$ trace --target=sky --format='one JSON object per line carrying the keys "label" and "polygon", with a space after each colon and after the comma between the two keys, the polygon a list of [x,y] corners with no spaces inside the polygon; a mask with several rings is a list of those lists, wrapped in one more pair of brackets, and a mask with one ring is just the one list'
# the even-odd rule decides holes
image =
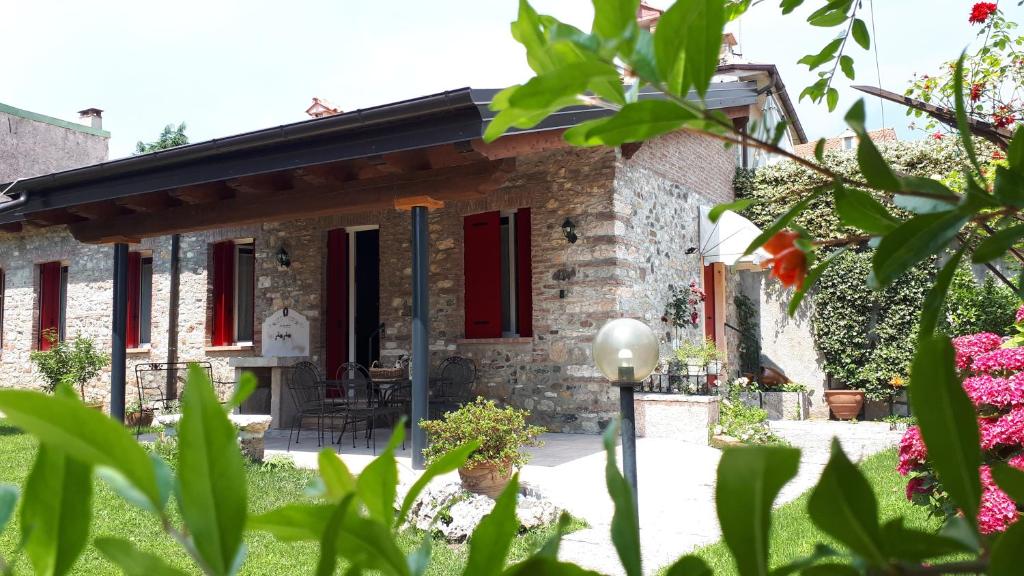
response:
{"label": "sky", "polygon": [[[131,155],[138,140],[154,141],[164,124],[185,121],[192,142],[303,120],[313,95],[325,98],[347,111],[462,87],[497,88],[530,78],[522,48],[510,37],[509,24],[516,16],[518,0],[176,0],[172,2],[140,2],[136,0],[0,0],[5,32],[0,37],[0,103],[76,121],[76,110],[93,107],[104,109],[104,128],[111,131],[110,158]],[[964,0],[863,0],[866,18],[874,1],[882,87],[902,93],[913,73],[931,73],[973,41],[976,30],[966,22],[972,2]],[[835,30],[811,28],[804,19],[825,0],[810,0],[794,14],[781,17],[776,0],[766,0],[752,8],[732,30],[738,35],[745,60],[776,64],[793,99],[816,77],[796,61],[803,55],[820,50],[835,34]],[[859,96],[839,74],[840,104],[835,114],[805,100],[796,107],[809,138],[836,135],[843,131],[842,112]],[[537,9],[588,30],[593,15],[589,0],[533,0]],[[884,126],[895,127],[903,138],[922,138],[923,132],[909,130],[904,108],[890,103],[884,106]],[[854,48],[859,83],[877,84],[874,54]],[[882,112],[877,100],[869,100],[869,127],[882,127]],[[1024,19],[1015,1],[1002,0],[1010,19]],[[665,8],[672,0],[651,0],[652,5]]]}

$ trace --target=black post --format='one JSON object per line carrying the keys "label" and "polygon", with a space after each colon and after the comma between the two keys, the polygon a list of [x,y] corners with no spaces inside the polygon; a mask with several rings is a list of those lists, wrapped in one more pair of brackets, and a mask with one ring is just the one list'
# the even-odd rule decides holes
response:
{"label": "black post", "polygon": [[633,492],[634,504],[638,512],[638,496],[635,425],[634,400],[634,388],[632,383],[623,383],[618,386],[620,395],[621,435],[623,466],[624,475]]}
{"label": "black post", "polygon": [[414,469],[424,469],[423,451],[427,445],[426,432],[419,426],[419,422],[428,418],[428,380],[429,376],[428,341],[429,334],[428,299],[428,243],[427,206],[414,206],[411,211],[412,281],[412,414],[412,464]]}
{"label": "black post", "polygon": [[123,422],[125,415],[126,379],[127,292],[128,245],[124,243],[116,243],[114,247],[112,337],[111,387],[110,414],[113,419]]}
{"label": "black post", "polygon": [[[180,275],[180,234],[171,234],[171,241],[169,299],[168,308],[167,355],[167,363],[173,365],[178,359],[178,329],[179,307]],[[167,370],[166,385],[166,398],[177,398],[177,381],[176,377],[178,373],[176,370]]]}

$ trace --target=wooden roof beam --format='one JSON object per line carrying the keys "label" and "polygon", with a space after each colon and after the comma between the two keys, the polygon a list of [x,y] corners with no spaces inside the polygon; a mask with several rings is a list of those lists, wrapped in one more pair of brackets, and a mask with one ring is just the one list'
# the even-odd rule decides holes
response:
{"label": "wooden roof beam", "polygon": [[92,220],[114,217],[131,213],[134,211],[110,201],[71,206],[66,209],[72,213],[83,217]]}
{"label": "wooden roof beam", "polygon": [[509,134],[489,143],[479,139],[472,141],[471,145],[474,150],[488,159],[493,160],[508,158],[534,153],[570,147],[568,143],[562,138],[563,130],[550,130],[538,132]]}
{"label": "wooden roof beam", "polygon": [[182,202],[169,196],[167,191],[123,197],[114,200],[114,203],[129,209],[135,212],[143,212],[150,213],[177,206],[181,206]]}
{"label": "wooden roof beam", "polygon": [[34,212],[26,215],[26,220],[31,223],[37,226],[43,227],[59,225],[65,225],[83,222],[87,219],[72,213],[64,209],[49,210]]}
{"label": "wooden roof beam", "polygon": [[294,188],[293,176],[289,173],[283,172],[278,172],[237,178],[226,181],[226,185],[237,193],[243,195],[250,195],[283,192]]}
{"label": "wooden roof beam", "polygon": [[234,196],[234,192],[225,182],[219,181],[215,182],[183,187],[170,190],[169,194],[173,197],[187,204],[203,204],[226,199]]}

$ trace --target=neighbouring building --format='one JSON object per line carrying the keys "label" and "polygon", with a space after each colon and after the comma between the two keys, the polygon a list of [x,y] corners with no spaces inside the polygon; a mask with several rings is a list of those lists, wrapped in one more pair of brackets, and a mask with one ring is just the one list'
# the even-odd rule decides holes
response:
{"label": "neighbouring building", "polygon": [[[132,366],[172,360],[209,360],[217,381],[234,382],[236,370],[254,370],[265,393],[251,409],[286,417],[288,411],[276,370],[299,359],[311,359],[329,376],[345,361],[390,365],[410,352],[414,249],[424,247],[410,231],[418,210],[427,210],[430,367],[451,355],[468,356],[478,367],[475,393],[531,410],[535,420],[556,432],[598,432],[617,411],[617,391],[600,377],[589,354],[592,336],[606,319],[625,316],[642,319],[664,338],[666,355],[677,335],[662,319],[673,288],[696,282],[709,292],[701,323],[682,337],[712,338],[731,355],[734,278],[728,266],[739,254],[721,254],[708,229],[701,233],[702,210],[732,199],[735,167],[755,161],[753,151],[728,149],[712,138],[680,132],[618,149],[568,147],[560,136],[567,127],[608,112],[580,106],[563,110],[534,129],[515,132],[488,145],[480,137],[493,115],[487,107],[496,91],[465,88],[347,113],[318,98],[308,110],[311,120],[65,171],[20,181],[11,191],[27,195],[24,206],[0,213],[0,265],[7,277],[0,381],[7,386],[35,386],[28,354],[46,345],[42,333],[53,328],[68,339],[81,334],[110,347],[113,244],[128,244],[128,388],[133,390]],[[795,145],[805,139],[774,66],[733,63],[724,65],[704,102],[742,125],[789,120],[787,135]],[[309,333],[265,332],[286,313]],[[96,399],[107,399],[109,384],[98,380],[89,392]]]}
{"label": "neighbouring building", "polygon": [[[850,150],[855,150],[859,141],[859,137],[852,130],[848,129],[841,134],[825,140],[823,151]],[[880,144],[899,141],[899,138],[893,128],[882,128],[868,132],[869,139],[876,144]],[[813,158],[818,141],[795,145],[794,149],[794,153],[802,157]]]}

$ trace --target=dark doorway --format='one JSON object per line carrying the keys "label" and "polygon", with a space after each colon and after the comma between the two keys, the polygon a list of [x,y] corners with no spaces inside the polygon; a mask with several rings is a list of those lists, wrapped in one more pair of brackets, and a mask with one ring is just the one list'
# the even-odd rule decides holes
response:
{"label": "dark doorway", "polygon": [[370,366],[372,362],[380,359],[380,336],[378,332],[380,321],[379,307],[380,279],[379,229],[373,229],[354,232],[355,249],[353,316],[355,361],[364,366]]}

